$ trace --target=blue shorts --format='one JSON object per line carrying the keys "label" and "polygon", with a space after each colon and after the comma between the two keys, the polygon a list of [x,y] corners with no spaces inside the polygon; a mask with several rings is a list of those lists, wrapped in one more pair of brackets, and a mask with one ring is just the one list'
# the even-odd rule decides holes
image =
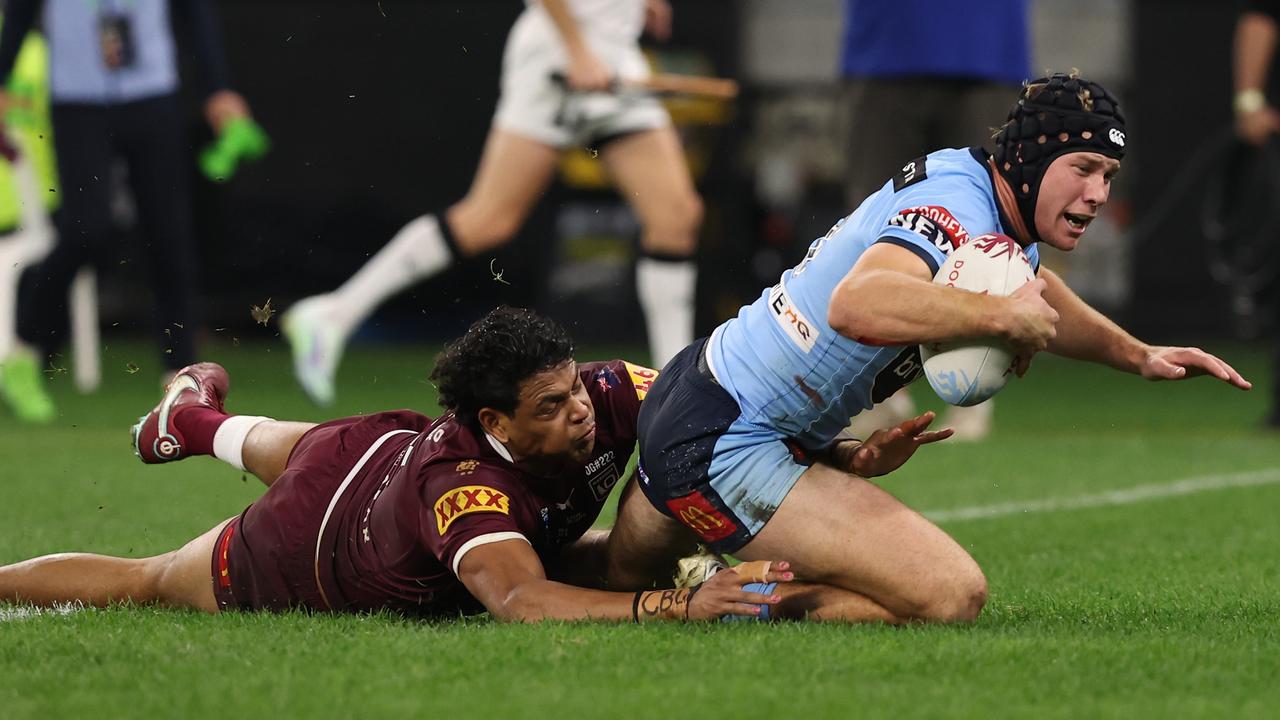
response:
{"label": "blue shorts", "polygon": [[639,416],[639,470],[642,490],[654,507],[693,530],[713,551],[732,554],[748,543],[764,526],[810,463],[778,430],[743,421],[738,403],[716,380],[705,359],[706,340],[699,340],[678,353],[663,369],[641,405]]}

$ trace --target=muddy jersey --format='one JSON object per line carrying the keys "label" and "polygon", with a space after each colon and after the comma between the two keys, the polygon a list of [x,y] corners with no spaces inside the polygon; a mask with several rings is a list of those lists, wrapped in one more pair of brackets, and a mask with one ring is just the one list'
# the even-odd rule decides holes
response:
{"label": "muddy jersey", "polygon": [[656,372],[620,361],[581,364],[578,369],[595,410],[596,436],[592,458],[551,475],[538,475],[513,460],[501,443],[456,421],[450,412],[419,432],[397,434],[385,440],[334,502],[330,521],[321,532],[317,573],[326,603],[330,609],[354,611],[385,609],[420,615],[484,610],[457,578],[459,564],[467,552],[484,544],[509,540],[527,542],[546,564],[592,525],[612,488],[619,482],[636,442],[636,420],[641,400]]}
{"label": "muddy jersey", "polygon": [[[837,333],[827,322],[829,302],[836,287],[873,243],[892,243],[917,255],[935,274],[953,249],[984,233],[1008,233],[1008,225],[997,203],[985,153],[978,148],[941,150],[905,163],[896,176],[810,246],[801,263],[783,273],[778,283],[713,332],[706,358],[717,380],[736,399],[745,421],[775,430],[811,449],[826,447],[851,418],[923,375],[918,346],[889,346],[872,338],[852,339]],[[1034,268],[1040,264],[1035,245],[1024,249]]]}

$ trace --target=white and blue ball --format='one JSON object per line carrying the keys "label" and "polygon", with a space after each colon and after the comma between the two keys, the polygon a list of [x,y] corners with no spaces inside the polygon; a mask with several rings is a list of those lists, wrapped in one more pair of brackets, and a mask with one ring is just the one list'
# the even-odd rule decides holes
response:
{"label": "white and blue ball", "polygon": [[[920,348],[924,371],[930,385],[940,398],[951,405],[972,406],[989,399],[1002,389],[1014,374],[1015,356],[1008,346],[999,339],[992,338],[942,343],[926,343]],[[1010,294],[1035,277],[1030,261],[1015,240],[1005,235],[992,234],[976,237],[951,253],[932,282],[972,292],[1003,296]]]}

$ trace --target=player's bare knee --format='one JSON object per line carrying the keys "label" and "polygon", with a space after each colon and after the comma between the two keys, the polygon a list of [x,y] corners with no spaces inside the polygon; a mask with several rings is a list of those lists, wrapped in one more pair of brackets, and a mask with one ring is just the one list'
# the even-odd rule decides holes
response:
{"label": "player's bare knee", "polygon": [[163,601],[164,578],[173,552],[162,555],[144,558],[134,561],[126,571],[130,575],[128,584],[129,588],[127,595],[131,601],[140,604],[146,604]]}
{"label": "player's bare knee", "polygon": [[474,255],[495,248],[508,242],[519,230],[524,218],[523,212],[497,211],[492,208],[484,208],[464,202],[457,205],[457,211],[448,213],[447,220],[455,241],[465,255]]}
{"label": "player's bare knee", "polygon": [[697,234],[703,220],[704,212],[703,202],[698,194],[691,192],[681,196],[667,208],[664,209],[662,224],[671,238],[679,238],[681,243],[688,247],[682,248],[688,253],[692,253],[696,245]]}
{"label": "player's bare knee", "polygon": [[701,225],[704,213],[702,199],[695,193],[674,197],[671,202],[663,205],[661,215],[645,219],[644,243],[646,251],[681,257],[691,255],[696,251],[698,231]]}
{"label": "player's bare knee", "polygon": [[988,595],[988,589],[985,576],[975,567],[973,572],[968,572],[942,582],[934,583],[927,593],[916,602],[910,613],[911,618],[928,622],[951,623],[969,623],[975,621],[985,605]]}
{"label": "player's bare knee", "polygon": [[520,228],[522,218],[518,218],[509,213],[501,213],[485,219],[479,226],[478,233],[480,241],[490,247],[504,244],[513,238]]}
{"label": "player's bare knee", "polygon": [[154,590],[152,601],[166,606],[215,612],[214,608],[202,598],[193,583],[207,583],[211,588],[212,580],[206,573],[197,572],[193,574],[190,565],[192,558],[184,553],[182,549],[148,559],[156,561],[154,569]]}
{"label": "player's bare knee", "polygon": [[674,210],[674,214],[677,220],[687,234],[695,236],[703,221],[705,212],[702,198],[695,192],[691,192],[681,197]]}

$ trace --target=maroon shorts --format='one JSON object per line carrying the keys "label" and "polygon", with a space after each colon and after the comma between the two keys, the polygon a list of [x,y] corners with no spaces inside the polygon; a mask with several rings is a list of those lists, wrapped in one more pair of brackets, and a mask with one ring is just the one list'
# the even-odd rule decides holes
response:
{"label": "maroon shorts", "polygon": [[[211,563],[215,598],[220,610],[264,610],[279,611],[295,608],[326,610],[329,606],[319,585],[315,559],[319,533],[330,503],[343,481],[377,439],[395,430],[423,431],[430,423],[430,419],[415,412],[403,410],[335,420],[316,426],[303,435],[292,450],[283,473],[260,499],[224,527],[215,544]],[[385,453],[382,449],[366,463],[371,468],[401,443],[387,443]],[[326,536],[337,530],[332,521],[325,529]],[[405,443],[413,436],[404,434]]]}

